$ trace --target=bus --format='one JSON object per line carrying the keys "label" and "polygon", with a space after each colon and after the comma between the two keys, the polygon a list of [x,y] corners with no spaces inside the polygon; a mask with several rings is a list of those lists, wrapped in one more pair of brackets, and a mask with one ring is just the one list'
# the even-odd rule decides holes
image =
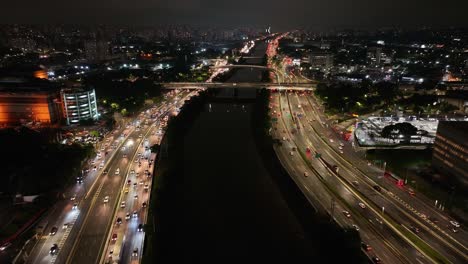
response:
{"label": "bus", "polygon": [[399,178],[398,176],[394,175],[391,173],[387,171],[385,171],[384,176],[388,179],[389,179],[394,182],[397,186],[403,186],[404,184],[404,183],[403,179]]}

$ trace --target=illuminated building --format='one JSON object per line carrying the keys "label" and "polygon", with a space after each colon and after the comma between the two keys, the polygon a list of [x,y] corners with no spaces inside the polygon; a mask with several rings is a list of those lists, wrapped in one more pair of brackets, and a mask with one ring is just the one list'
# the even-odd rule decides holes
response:
{"label": "illuminated building", "polygon": [[90,119],[97,120],[99,116],[97,108],[97,101],[96,94],[94,89],[72,88],[61,89],[61,93],[63,112],[65,117],[68,125],[74,124],[78,124],[80,120],[86,120]]}
{"label": "illuminated building", "polygon": [[468,186],[468,142],[467,138],[468,122],[464,121],[441,121],[438,126],[437,133],[434,145],[432,164],[439,171],[449,176],[455,177],[466,186]]}
{"label": "illuminated building", "polygon": [[311,67],[315,68],[324,69],[328,69],[332,67],[333,65],[333,55],[329,53],[323,52],[313,52],[309,54],[309,62],[311,66]]}
{"label": "illuminated building", "polygon": [[17,83],[16,87],[6,86],[3,82],[0,85],[0,124],[24,124],[32,122],[38,122],[48,124],[57,122],[61,118],[59,101],[57,100],[58,96],[58,92],[52,89],[45,89],[44,87],[36,86],[30,86],[25,83]]}

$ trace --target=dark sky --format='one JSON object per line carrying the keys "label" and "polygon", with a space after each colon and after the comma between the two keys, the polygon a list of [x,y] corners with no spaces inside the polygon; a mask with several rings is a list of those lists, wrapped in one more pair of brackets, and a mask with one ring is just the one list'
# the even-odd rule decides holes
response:
{"label": "dark sky", "polygon": [[220,0],[1,0],[0,23],[41,23],[132,24],[139,25],[182,24],[226,26],[258,25],[259,26],[268,25],[280,30],[302,27],[322,28],[343,27],[418,26],[424,25],[431,26],[468,26],[468,0],[317,0],[234,0],[230,1]]}

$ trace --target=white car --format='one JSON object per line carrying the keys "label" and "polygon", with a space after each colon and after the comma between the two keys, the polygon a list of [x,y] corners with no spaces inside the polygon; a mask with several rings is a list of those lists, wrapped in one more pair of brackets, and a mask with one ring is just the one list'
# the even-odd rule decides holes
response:
{"label": "white car", "polygon": [[354,224],[353,223],[353,226],[357,232],[358,231],[360,230],[358,226]]}
{"label": "white car", "polygon": [[364,209],[365,207],[366,209],[365,203],[364,205],[361,201],[359,204],[360,207]]}
{"label": "white car", "polygon": [[72,201],[76,200],[76,196],[78,195],[74,194],[70,199]]}
{"label": "white car", "polygon": [[450,223],[454,226],[458,228],[460,227],[460,224],[458,222],[454,221],[450,221]]}
{"label": "white car", "polygon": [[304,177],[308,177],[308,173],[306,172],[304,172]]}
{"label": "white car", "polygon": [[109,196],[105,196],[103,201],[104,203],[108,203],[109,201]]}
{"label": "white car", "polygon": [[121,204],[121,208],[125,208],[126,204],[126,201],[122,201]]}

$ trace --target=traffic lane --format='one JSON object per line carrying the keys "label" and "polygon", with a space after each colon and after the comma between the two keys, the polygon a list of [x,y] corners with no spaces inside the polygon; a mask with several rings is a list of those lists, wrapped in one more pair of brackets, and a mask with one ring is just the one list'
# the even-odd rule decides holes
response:
{"label": "traffic lane", "polygon": [[[62,225],[60,225],[64,220],[66,216],[64,212],[68,212],[67,207],[68,201],[63,200],[56,203],[55,208],[50,217],[49,223],[46,229],[44,229],[44,234],[35,248],[35,252],[32,253],[28,259],[32,263],[50,263],[52,257],[50,254],[50,249],[54,243],[58,243],[63,234],[62,229]],[[50,232],[53,227],[57,227],[57,233],[54,235],[50,235]]]}
{"label": "traffic lane", "polygon": [[[432,204],[436,201],[432,201],[426,197],[421,197],[417,196],[416,198],[411,196],[407,192],[402,190],[401,188],[397,188],[394,184],[387,182],[382,182],[382,186],[390,190],[396,194],[400,193],[399,194],[404,201],[410,204],[419,211],[423,212],[427,215],[431,215],[446,221],[449,222],[449,217],[436,209]],[[347,156],[347,158],[352,159],[353,163],[357,161],[359,165],[363,165],[361,158],[351,151],[351,155]],[[466,245],[467,243],[468,236],[465,234],[459,237],[461,243]],[[373,171],[370,171],[371,167],[365,165],[361,167],[361,170],[368,173]]]}
{"label": "traffic lane", "polygon": [[[107,230],[106,224],[107,224],[112,211],[113,210],[104,211],[102,212],[98,206],[94,206],[91,210],[90,215],[92,218],[92,225],[88,227],[89,221],[87,221],[83,227],[83,234],[76,246],[75,253],[72,257],[72,263],[93,263],[97,258],[96,246],[100,246],[103,240],[105,240],[104,236]],[[115,170],[119,167],[120,173],[116,178],[122,178],[120,174],[127,173],[123,169],[128,163],[125,159],[117,158],[109,168],[109,174],[102,179],[101,188],[103,189],[98,194],[95,201],[96,205],[103,201],[104,197],[108,194],[103,194],[105,193],[114,194],[114,190],[121,189],[118,185],[122,183],[122,180],[110,181],[108,185],[103,182],[111,176],[108,175],[115,175]],[[109,206],[116,206],[115,194],[114,197],[109,200]],[[133,145],[128,146],[130,153],[133,149],[136,153],[136,149]],[[93,241],[92,245],[88,242],[89,238]],[[100,213],[104,214],[100,217],[95,217]],[[136,131],[131,135],[135,135]]]}
{"label": "traffic lane", "polygon": [[[453,255],[453,254],[453,250],[450,247],[449,251],[452,251],[450,254],[450,252],[446,252],[447,250],[445,250],[443,246],[436,246],[436,249],[437,247],[440,251],[445,252],[448,254],[449,255]],[[413,226],[413,224],[411,224],[411,220],[415,220],[414,219],[410,219],[408,220],[407,218],[408,222],[407,220],[407,225]],[[398,212],[393,212],[396,213],[400,213]],[[402,223],[404,221],[403,219]],[[389,206],[391,205],[386,205]]]}
{"label": "traffic lane", "polygon": [[[309,170],[310,176],[306,178],[303,176],[297,174],[297,170],[292,169],[294,173],[290,173],[292,177],[296,177],[296,179],[304,185],[309,186],[307,190],[311,190],[315,194],[320,194],[318,201],[322,201],[324,203],[323,207],[331,204],[331,199],[328,194],[325,190],[323,186],[318,186],[318,188],[314,187],[314,185],[309,183],[314,183],[318,182],[317,179],[312,179],[316,176]],[[345,226],[348,228],[353,228],[351,223],[345,218],[343,214],[337,212],[340,210],[344,211],[343,207],[337,202],[337,211],[334,217],[337,221],[341,223],[340,225]],[[393,261],[388,263],[394,263],[395,256],[388,257],[388,254],[383,253],[381,258],[385,261]],[[381,243],[373,243],[376,250],[381,248],[380,252],[386,252],[389,250],[383,250],[384,247],[379,244]],[[290,168],[296,168],[300,167],[301,160],[289,166],[288,170],[292,170]],[[286,160],[290,160],[290,156],[289,158],[286,153],[282,155],[285,156]],[[303,166],[305,167],[301,167],[301,171],[306,171],[307,167]],[[286,150],[282,153],[287,152]],[[317,198],[312,198],[316,199],[317,202]]]}
{"label": "traffic lane", "polygon": [[[424,222],[418,221],[420,219],[416,219],[415,224],[413,224],[410,222],[415,220],[415,218],[408,220],[406,223],[411,226],[420,226],[424,225],[426,229],[429,229],[428,231],[433,233],[438,231],[440,230],[431,230],[433,231],[429,230],[433,228],[428,222],[422,221]],[[453,255],[453,250],[451,245],[450,244],[447,254],[452,255]],[[441,251],[447,251],[443,249],[443,247],[436,246],[438,249],[439,247]],[[446,246],[448,246],[447,244],[449,243],[445,242],[441,242],[443,241],[439,242],[442,243]],[[351,175],[354,174],[350,171],[347,172]],[[398,205],[397,203],[397,206],[401,209]],[[374,190],[370,190],[371,192]],[[394,203],[392,202],[392,204],[396,204]],[[341,174],[343,174],[342,172]],[[450,253],[451,251],[452,253]]]}
{"label": "traffic lane", "polygon": [[[144,149],[145,148],[139,145],[139,144],[143,138],[144,137],[138,137],[137,141],[138,141],[136,145],[137,147],[138,148],[134,151],[134,155],[131,158],[133,160],[135,160],[136,156],[136,154],[142,152]],[[130,171],[130,167],[131,169],[133,165],[130,161],[129,165],[124,173],[124,175],[128,174]],[[146,131],[144,128],[141,132],[146,134],[151,131],[147,130],[150,129],[150,126],[143,126],[147,128]],[[115,195],[116,198],[119,195]],[[135,132],[139,132],[141,131],[137,131]],[[138,175],[137,173],[134,175]],[[139,172],[138,169],[137,172]],[[129,158],[130,160],[130,157],[128,157]],[[112,223],[112,218],[111,221]],[[141,135],[140,133],[139,135]],[[118,200],[117,198],[116,200]]]}

